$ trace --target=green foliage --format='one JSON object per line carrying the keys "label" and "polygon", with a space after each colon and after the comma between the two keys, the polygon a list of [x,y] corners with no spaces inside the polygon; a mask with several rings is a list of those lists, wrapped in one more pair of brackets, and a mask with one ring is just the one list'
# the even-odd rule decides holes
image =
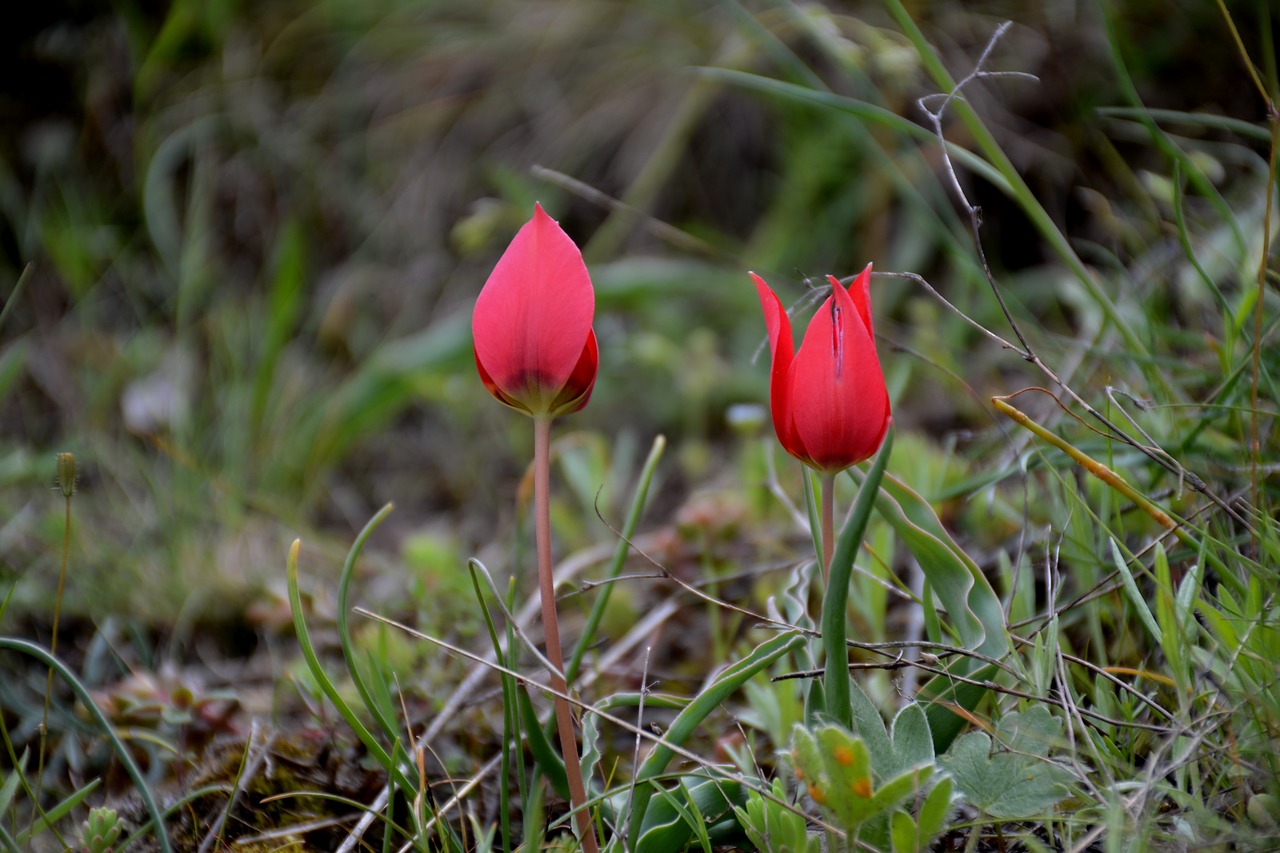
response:
{"label": "green foliage", "polygon": [[[749,728],[745,753],[769,776],[797,721],[843,720],[861,744],[875,792],[921,767],[933,777],[857,828],[881,850],[921,851],[948,828],[979,848],[991,821],[1020,845],[1270,849],[1280,820],[1280,608],[1276,404],[1280,400],[1273,125],[1277,92],[1274,3],[1106,3],[1081,18],[1027,6],[985,55],[996,6],[889,2],[878,20],[848,4],[492,2],[478,4],[173,2],[157,8],[125,0],[15,31],[12,127],[0,144],[0,466],[5,632],[47,636],[63,525],[47,462],[70,448],[81,465],[65,648],[88,659],[73,703],[60,668],[48,733],[58,743],[40,822],[30,787],[45,659],[10,636],[0,680],[0,720],[18,721],[0,785],[3,850],[76,845],[95,780],[123,769],[147,807],[133,844],[155,831],[154,782],[185,766],[156,740],[235,703],[236,693],[153,676],[166,663],[190,673],[228,647],[256,642],[278,678],[302,669],[300,697],[272,692],[273,723],[308,721],[357,730],[369,757],[397,776],[390,809],[419,849],[567,849],[555,810],[556,754],[524,679],[532,666],[491,591],[476,608],[463,567],[470,552],[517,578],[522,560],[511,495],[529,438],[492,411],[473,375],[467,312],[502,243],[539,199],[586,244],[598,295],[602,372],[593,401],[558,448],[563,491],[555,517],[565,564],[585,565],[593,587],[569,593],[581,700],[597,712],[628,707],[637,673],[594,667],[655,600],[701,593],[727,599],[682,608],[656,635],[654,677],[701,680],[737,656],[757,616],[809,631],[822,599],[824,640],[857,667],[832,690],[794,680],[709,683]],[[827,600],[813,583],[798,471],[777,463],[763,418],[726,439],[729,407],[766,403],[768,382],[752,355],[764,334],[744,269],[764,271],[798,313],[810,309],[805,278],[857,269],[869,259],[882,274],[873,281],[879,348],[893,396],[898,450],[849,562],[848,588]],[[682,723],[640,766],[583,710],[584,763],[593,771],[602,823],[638,806],[619,794],[640,774],[642,844],[704,849],[731,823],[762,848],[812,851],[804,821],[744,781],[732,790],[676,760],[709,755],[721,732],[710,701],[646,694],[650,709]],[[506,823],[427,838],[430,807],[404,818],[421,784],[405,733],[441,707],[457,663],[411,635],[353,618],[351,604],[386,605],[430,632],[502,649],[502,693],[473,691],[464,718],[435,739],[453,780],[506,749],[498,791]],[[283,531],[306,537],[313,599],[290,577],[301,664],[257,607],[274,599]],[[746,497],[742,516],[717,539],[681,537],[679,504],[701,490]],[[627,509],[622,488],[647,435],[668,434],[674,463]],[[406,510],[386,550],[346,551],[353,524],[392,496]],[[766,668],[817,671],[812,639],[787,648]],[[1033,388],[1015,400],[1042,434],[991,410],[987,396]],[[595,518],[596,508],[669,573],[663,576]],[[982,811],[979,821],[953,821],[960,796]],[[840,507],[852,504],[857,476],[839,482]],[[112,667],[138,674],[121,688]]]}
{"label": "green foliage", "polygon": [[[649,817],[649,802],[655,791],[662,791],[653,783],[662,775],[675,755],[675,749],[681,747],[703,721],[748,680],[803,644],[804,638],[796,634],[782,634],[759,645],[750,654],[723,670],[691,701],[678,714],[662,738],[636,771],[633,785],[628,788],[634,791],[622,810],[631,815],[628,845],[634,848],[640,841]],[[671,803],[671,799],[664,797],[663,802]],[[692,832],[692,827],[685,826],[686,831]],[[658,822],[665,827],[670,824]]]}
{"label": "green foliage", "polygon": [[106,807],[98,807],[90,810],[89,816],[85,821],[81,842],[86,853],[111,853],[113,846],[121,834],[122,830],[119,816],[113,809]]}
{"label": "green foliage", "polygon": [[740,830],[735,814],[746,800],[746,789],[740,781],[722,778],[717,774],[696,773],[679,776],[673,788],[662,788],[647,805],[640,825],[636,850],[640,853],[663,853],[690,847],[711,853],[713,843],[718,845],[730,840]]}
{"label": "green foliage", "polygon": [[1048,758],[1049,751],[1061,736],[1062,721],[1052,716],[1044,706],[1037,705],[1024,712],[1013,712],[1001,718],[995,726],[995,739],[981,731],[971,732],[958,739],[948,754],[940,758],[939,765],[953,776],[957,788],[969,802],[993,818],[1011,820],[1043,817],[1071,792],[1072,773]]}
{"label": "green foliage", "polygon": [[745,805],[735,807],[735,813],[749,840],[761,853],[820,853],[821,841],[818,835],[809,835],[806,816],[797,807],[789,805],[785,787],[781,779],[775,779],[768,792],[768,798],[757,791],[750,792]]}
{"label": "green foliage", "polygon": [[823,726],[812,732],[799,724],[793,731],[791,756],[797,778],[803,782],[811,798],[832,821],[846,833],[845,849],[856,849],[855,842],[862,841],[874,844],[882,842],[889,815],[904,799],[923,790],[935,770],[933,763],[921,764],[889,777],[874,778],[870,753],[862,740],[841,727],[832,725]]}
{"label": "green foliage", "polygon": [[891,817],[891,848],[894,853],[922,853],[930,849],[935,838],[945,830],[952,810],[952,795],[953,785],[950,777],[943,776],[936,781],[922,801],[916,817],[903,810],[896,810]]}
{"label": "green foliage", "polygon": [[820,622],[827,665],[823,682],[827,717],[850,728],[852,724],[852,708],[850,694],[850,678],[847,666],[846,625],[846,609],[854,558],[862,543],[863,536],[879,491],[881,479],[892,451],[893,433],[891,429],[885,436],[884,444],[873,461],[848,520],[839,534],[832,558]]}

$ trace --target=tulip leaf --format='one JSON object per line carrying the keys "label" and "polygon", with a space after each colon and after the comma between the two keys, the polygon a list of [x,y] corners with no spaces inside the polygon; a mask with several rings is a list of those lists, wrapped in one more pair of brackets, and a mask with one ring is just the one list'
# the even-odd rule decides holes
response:
{"label": "tulip leaf", "polygon": [[681,746],[694,732],[699,724],[749,679],[806,641],[802,635],[791,633],[776,636],[756,647],[747,657],[724,670],[677,715],[661,741],[652,750],[636,773],[634,795],[631,805],[631,827],[627,841],[629,849],[636,850],[656,778],[661,776],[675,754],[675,747]]}
{"label": "tulip leaf", "polygon": [[891,475],[886,475],[877,508],[908,546],[919,561],[928,581],[943,604],[965,645],[990,657],[1002,657],[1008,650],[1003,611],[999,598],[979,567],[952,539],[929,503],[907,485]]}
{"label": "tulip leaf", "polygon": [[880,485],[893,445],[893,431],[889,430],[882,446],[862,483],[852,511],[838,537],[829,569],[828,583],[821,614],[821,630],[826,659],[824,683],[828,716],[848,729],[853,729],[850,680],[846,637],[847,603],[854,560],[861,546],[864,532],[880,489]]}
{"label": "tulip leaf", "polygon": [[708,831],[717,830],[728,820],[729,828],[738,829],[737,820],[731,817],[736,809],[747,803],[747,790],[740,781],[694,773],[679,779],[677,787],[672,790],[661,789],[645,812],[638,844],[634,849],[639,853],[665,853],[669,851],[687,849],[696,832],[700,843],[691,848],[710,849],[712,840]]}
{"label": "tulip leaf", "polygon": [[[886,475],[876,508],[901,537],[920,565],[930,589],[944,607],[964,647],[991,658],[1000,658],[1009,651],[1003,611],[998,597],[979,567],[951,538],[929,503],[900,480]],[[931,700],[927,712],[936,752],[944,752],[963,726],[964,719],[950,710],[944,702],[972,711],[987,693],[984,687],[957,681],[946,676],[937,676],[921,688],[921,698]],[[948,673],[982,681],[993,669],[969,658],[959,658],[948,667]]]}
{"label": "tulip leaf", "polygon": [[[625,692],[610,695],[593,705],[591,711],[582,715],[582,753],[581,762],[583,779],[590,781],[595,777],[603,756],[600,745],[600,730],[604,720],[599,712],[612,713],[621,708],[639,708],[643,711],[655,709],[682,711],[689,703],[688,699],[666,694]],[[539,731],[542,741],[550,748],[545,732]],[[616,800],[605,800],[604,805],[608,810]],[[567,787],[563,796],[568,799]],[[552,750],[558,761],[560,756]]]}

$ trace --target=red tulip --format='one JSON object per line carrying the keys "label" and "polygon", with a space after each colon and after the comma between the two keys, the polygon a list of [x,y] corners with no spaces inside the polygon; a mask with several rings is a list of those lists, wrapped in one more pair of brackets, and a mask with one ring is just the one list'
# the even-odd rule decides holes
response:
{"label": "red tulip", "polygon": [[820,472],[834,474],[870,457],[879,449],[892,419],[887,390],[875,348],[869,291],[872,266],[868,265],[847,291],[835,277],[828,276],[833,292],[812,317],[799,351],[795,352],[789,317],[776,295],[760,277],[751,272],[762,304],[772,353],[771,408],[778,440],[789,453]]}
{"label": "red tulip", "polygon": [[540,205],[535,205],[534,217],[519,230],[484,285],[475,305],[472,324],[476,365],[484,385],[500,402],[536,417],[553,417],[581,410],[589,401],[598,369],[598,348],[593,330],[594,294],[589,276],[578,247]]}

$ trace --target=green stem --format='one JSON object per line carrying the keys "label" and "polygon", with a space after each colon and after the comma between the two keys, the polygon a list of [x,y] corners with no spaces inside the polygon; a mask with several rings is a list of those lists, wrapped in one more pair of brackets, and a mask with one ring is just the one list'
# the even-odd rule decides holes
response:
{"label": "green stem", "polygon": [[535,534],[541,606],[547,657],[553,667],[550,672],[550,687],[556,692],[555,709],[558,730],[579,837],[586,853],[597,853],[598,848],[590,813],[586,807],[587,798],[582,775],[570,705],[563,697],[567,692],[555,597],[550,535],[550,433],[552,420],[548,417],[534,417],[534,480]]}
{"label": "green stem", "polygon": [[[50,645],[50,655],[56,656],[61,607],[66,574],[69,561],[69,553],[71,526],[71,495],[64,495],[65,505],[64,532],[61,564],[56,593]],[[43,788],[43,777],[45,762],[48,718],[54,679],[54,668],[50,666],[48,671],[40,731],[38,760],[35,793],[38,800]]]}
{"label": "green stem", "polygon": [[834,529],[834,506],[835,474],[823,472],[821,476],[821,515],[822,563],[824,575],[824,581],[829,579],[831,562],[835,544]]}

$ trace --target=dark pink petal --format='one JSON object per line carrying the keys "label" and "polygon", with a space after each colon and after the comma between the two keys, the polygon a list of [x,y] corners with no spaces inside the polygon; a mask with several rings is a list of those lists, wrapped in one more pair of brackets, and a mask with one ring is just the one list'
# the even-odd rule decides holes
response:
{"label": "dark pink petal", "polygon": [[555,416],[574,413],[584,408],[590,399],[598,369],[598,352],[597,341],[592,329],[574,371],[560,393],[552,403],[548,414]]}

